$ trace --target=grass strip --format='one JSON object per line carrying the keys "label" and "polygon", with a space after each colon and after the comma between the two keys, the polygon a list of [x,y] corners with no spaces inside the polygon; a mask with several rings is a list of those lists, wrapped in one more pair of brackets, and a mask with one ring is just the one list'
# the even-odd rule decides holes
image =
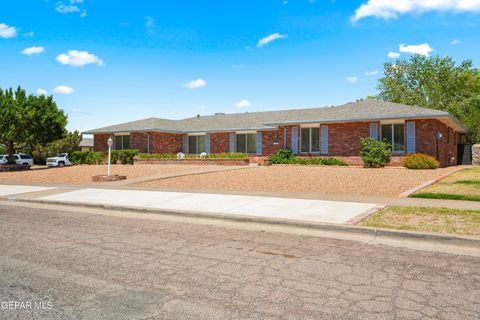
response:
{"label": "grass strip", "polygon": [[480,201],[480,196],[474,195],[451,194],[446,193],[416,193],[409,196],[409,197],[413,198],[417,198],[438,199],[455,200],[474,201]]}
{"label": "grass strip", "polygon": [[460,180],[453,182],[456,184],[460,184],[467,185],[476,186],[480,187],[480,180],[478,179],[471,179],[467,180]]}

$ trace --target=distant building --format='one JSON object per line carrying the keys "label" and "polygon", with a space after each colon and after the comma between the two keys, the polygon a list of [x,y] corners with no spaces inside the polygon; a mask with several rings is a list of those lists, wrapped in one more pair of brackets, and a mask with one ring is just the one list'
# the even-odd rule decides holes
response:
{"label": "distant building", "polygon": [[79,146],[83,152],[93,151],[93,149],[94,143],[93,138],[83,138],[80,143]]}

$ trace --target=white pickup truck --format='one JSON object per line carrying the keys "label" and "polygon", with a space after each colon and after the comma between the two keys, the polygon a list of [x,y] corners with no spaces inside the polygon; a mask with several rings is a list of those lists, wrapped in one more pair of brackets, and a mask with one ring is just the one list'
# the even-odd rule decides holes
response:
{"label": "white pickup truck", "polygon": [[61,154],[60,154],[55,157],[48,158],[46,162],[46,165],[50,167],[58,167],[69,166],[73,165],[70,161],[68,157],[68,153],[63,153]]}

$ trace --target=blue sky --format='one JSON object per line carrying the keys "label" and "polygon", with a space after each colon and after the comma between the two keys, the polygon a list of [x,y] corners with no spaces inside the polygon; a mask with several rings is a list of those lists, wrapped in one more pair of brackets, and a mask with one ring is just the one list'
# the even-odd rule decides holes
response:
{"label": "blue sky", "polygon": [[153,116],[175,119],[218,112],[250,112],[290,108],[317,107],[344,103],[376,93],[376,83],[385,61],[395,61],[394,57],[407,58],[414,52],[431,55],[450,56],[457,60],[472,59],[477,66],[480,59],[479,42],[480,0],[365,0],[361,1],[307,0],[158,1],[28,0],[0,0],[0,88],[20,85],[32,94],[46,90],[69,115],[69,130],[83,130]]}

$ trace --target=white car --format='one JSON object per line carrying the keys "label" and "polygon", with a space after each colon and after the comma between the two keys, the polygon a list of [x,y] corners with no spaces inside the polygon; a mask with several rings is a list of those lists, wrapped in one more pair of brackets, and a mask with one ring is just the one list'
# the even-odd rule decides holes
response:
{"label": "white car", "polygon": [[69,166],[73,165],[70,161],[68,157],[68,153],[63,153],[61,154],[60,154],[55,157],[48,158],[46,162],[46,165],[50,167],[58,167]]}
{"label": "white car", "polygon": [[[33,159],[30,155],[26,154],[16,154],[12,155],[14,156],[16,163],[16,164],[33,166]],[[8,155],[0,155],[0,164],[4,164],[8,163]]]}

